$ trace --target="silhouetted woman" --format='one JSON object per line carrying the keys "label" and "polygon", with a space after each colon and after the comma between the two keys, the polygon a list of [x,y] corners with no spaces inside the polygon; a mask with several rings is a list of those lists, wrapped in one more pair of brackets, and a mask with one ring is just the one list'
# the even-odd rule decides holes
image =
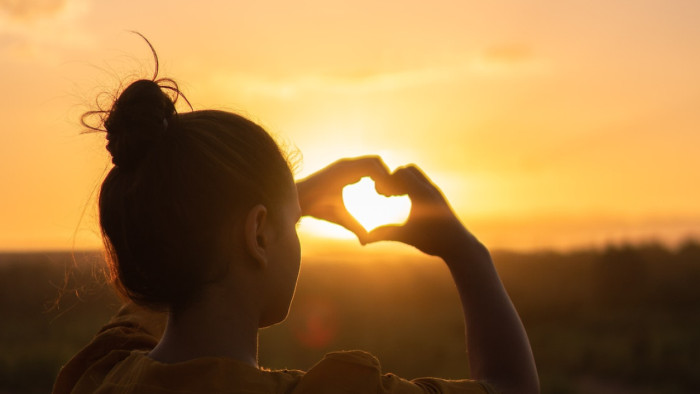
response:
{"label": "silhouetted woman", "polygon": [[[284,153],[264,129],[237,114],[211,110],[177,113],[172,99],[178,96],[177,87],[169,80],[138,80],[127,87],[104,114],[103,124],[114,166],[103,182],[99,196],[100,223],[113,279],[121,294],[131,301],[60,371],[53,393],[481,393],[485,392],[538,393],[538,378],[526,334],[492,264],[488,250],[462,226],[437,187],[416,166],[409,165],[390,173],[378,156],[341,160],[304,180],[295,183]],[[272,371],[259,368],[257,360],[258,329],[284,321],[292,299],[300,264],[300,247],[295,225],[304,214],[337,223],[355,232],[362,243],[384,240],[400,241],[445,261],[458,288],[465,320],[471,380],[450,381],[427,377],[410,381],[382,372],[375,357],[360,351],[330,353],[307,372],[291,370]],[[365,176],[371,176],[385,195],[408,194],[412,201],[411,215],[403,226],[385,226],[368,233],[344,210],[341,189]],[[413,348],[402,351],[411,358]]]}

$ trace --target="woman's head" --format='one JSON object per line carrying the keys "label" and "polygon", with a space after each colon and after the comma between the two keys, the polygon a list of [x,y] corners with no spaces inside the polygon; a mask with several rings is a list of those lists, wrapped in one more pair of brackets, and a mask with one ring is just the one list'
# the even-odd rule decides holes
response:
{"label": "woman's head", "polygon": [[128,86],[115,101],[103,122],[114,166],[102,184],[99,197],[100,222],[111,266],[112,275],[119,290],[133,300],[147,305],[176,308],[193,300],[203,287],[223,274],[231,262],[234,232],[239,231],[246,212],[258,203],[267,207],[271,220],[275,220],[275,214],[295,192],[288,162],[271,136],[258,125],[238,115],[221,111],[197,111],[177,114],[173,100],[166,92],[178,93],[176,86],[161,86],[162,81],[140,80]]}

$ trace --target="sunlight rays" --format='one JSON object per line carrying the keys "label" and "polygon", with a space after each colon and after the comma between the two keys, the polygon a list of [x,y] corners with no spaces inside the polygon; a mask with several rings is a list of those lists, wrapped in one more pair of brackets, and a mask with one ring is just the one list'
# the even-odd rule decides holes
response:
{"label": "sunlight rays", "polygon": [[385,197],[378,194],[375,190],[375,182],[369,178],[365,177],[355,184],[346,186],[343,191],[343,201],[348,211],[369,231],[380,226],[390,224],[403,224],[408,218],[411,206],[411,202],[408,196],[397,196]]}

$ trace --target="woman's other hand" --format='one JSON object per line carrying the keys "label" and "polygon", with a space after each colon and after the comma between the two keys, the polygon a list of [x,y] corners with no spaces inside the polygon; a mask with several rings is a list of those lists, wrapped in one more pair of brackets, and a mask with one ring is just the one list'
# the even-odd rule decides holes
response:
{"label": "woman's other hand", "polygon": [[342,193],[345,186],[358,182],[362,177],[370,176],[377,184],[386,182],[390,174],[386,164],[377,156],[365,156],[356,158],[341,159],[304,179],[297,182],[297,188],[302,215],[306,215],[331,222],[340,225],[354,233],[362,244],[366,243],[367,231],[347,210],[344,204]]}
{"label": "woman's other hand", "polygon": [[448,259],[452,254],[460,252],[466,247],[480,245],[476,239],[468,232],[454,213],[443,194],[421,170],[413,164],[397,169],[391,176],[376,182],[376,187],[379,192],[385,195],[400,195],[407,194],[411,200],[411,210],[407,221],[402,225],[389,225],[378,227],[367,234],[367,242],[374,242],[384,240],[399,241],[413,246],[425,253]]}

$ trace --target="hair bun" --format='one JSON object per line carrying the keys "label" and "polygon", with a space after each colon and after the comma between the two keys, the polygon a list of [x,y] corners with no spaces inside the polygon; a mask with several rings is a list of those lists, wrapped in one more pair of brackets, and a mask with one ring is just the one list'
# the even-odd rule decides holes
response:
{"label": "hair bun", "polygon": [[114,103],[104,123],[107,134],[107,149],[112,156],[112,161],[114,165],[123,169],[134,169],[147,153],[160,139],[172,121],[175,110],[174,102],[161,88],[157,82],[150,80],[138,80],[127,87],[120,95]]}

